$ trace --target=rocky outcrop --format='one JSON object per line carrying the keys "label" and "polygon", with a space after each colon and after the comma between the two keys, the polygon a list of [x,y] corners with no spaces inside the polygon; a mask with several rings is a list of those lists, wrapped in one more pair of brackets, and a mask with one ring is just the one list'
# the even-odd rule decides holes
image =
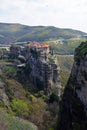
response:
{"label": "rocky outcrop", "polygon": [[7,95],[6,94],[5,89],[5,85],[1,80],[0,83],[0,105],[3,106],[8,106],[9,104],[9,100]]}
{"label": "rocky outcrop", "polygon": [[49,54],[46,57],[46,58],[40,55],[37,58],[32,56],[32,54],[29,58],[29,64],[31,68],[30,76],[32,81],[34,84],[34,85],[38,87],[38,90],[44,90],[44,91],[46,95],[51,95],[49,94],[55,93],[60,96],[61,94],[61,89],[60,74],[60,66],[59,68],[58,64],[56,60],[56,58],[53,54],[53,56]]}
{"label": "rocky outcrop", "polygon": [[63,94],[61,103],[60,108],[59,118],[58,127],[59,130],[86,130],[87,126],[87,42],[84,42],[75,50],[74,63],[70,77]]}
{"label": "rocky outcrop", "polygon": [[87,41],[86,43],[82,43],[79,47],[80,48],[76,49],[75,60],[71,75],[75,80],[76,84],[75,82],[75,89],[78,96],[82,102],[85,106],[85,111],[87,108]]}

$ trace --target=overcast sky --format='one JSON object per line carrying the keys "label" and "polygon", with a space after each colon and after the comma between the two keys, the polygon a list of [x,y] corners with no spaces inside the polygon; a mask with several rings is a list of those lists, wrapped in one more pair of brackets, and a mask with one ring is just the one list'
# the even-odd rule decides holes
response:
{"label": "overcast sky", "polygon": [[42,25],[49,25],[58,27],[63,28],[70,28],[80,30],[86,32],[87,32],[87,0],[0,0],[0,22],[11,23],[19,23],[31,26]]}

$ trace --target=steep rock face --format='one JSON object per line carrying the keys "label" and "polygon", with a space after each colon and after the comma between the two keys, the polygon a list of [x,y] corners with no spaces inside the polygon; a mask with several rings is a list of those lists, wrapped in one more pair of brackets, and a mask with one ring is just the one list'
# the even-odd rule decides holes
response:
{"label": "steep rock face", "polygon": [[75,54],[74,59],[75,59],[71,74],[68,82],[65,89],[62,99],[60,107],[60,112],[59,116],[58,129],[61,130],[86,130],[87,126],[87,42],[83,42],[75,51]]}
{"label": "steep rock face", "polygon": [[61,89],[60,74],[60,67],[57,65],[56,58],[55,56],[54,60],[50,59],[50,57],[52,58],[52,56],[51,56],[47,56],[47,59],[45,60],[46,59],[40,56],[37,58],[37,59],[31,56],[29,59],[29,63],[31,68],[31,71],[30,76],[32,80],[33,78],[33,81],[34,85],[38,87],[39,91],[40,89],[44,90],[46,95],[50,95],[51,93],[55,93],[59,95],[60,97],[61,93]]}
{"label": "steep rock face", "polygon": [[[71,76],[74,78],[77,78],[75,79],[76,81],[75,87],[76,91],[76,92],[78,96],[85,106],[85,110],[87,107],[87,51],[86,52],[82,57],[80,60],[80,61],[78,64],[77,57],[75,57],[75,62],[73,67]],[[86,49],[87,50],[87,45],[85,45]],[[85,44],[87,44],[86,42]]]}

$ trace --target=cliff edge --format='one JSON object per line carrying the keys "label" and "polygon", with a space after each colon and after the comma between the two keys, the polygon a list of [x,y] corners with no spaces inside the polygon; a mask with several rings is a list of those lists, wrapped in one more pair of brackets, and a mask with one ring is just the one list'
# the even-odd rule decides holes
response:
{"label": "cliff edge", "polygon": [[74,62],[70,77],[63,94],[62,99],[60,105],[60,109],[58,123],[58,130],[86,130],[87,126],[87,42],[82,42],[80,46],[77,49],[76,47],[74,58]]}

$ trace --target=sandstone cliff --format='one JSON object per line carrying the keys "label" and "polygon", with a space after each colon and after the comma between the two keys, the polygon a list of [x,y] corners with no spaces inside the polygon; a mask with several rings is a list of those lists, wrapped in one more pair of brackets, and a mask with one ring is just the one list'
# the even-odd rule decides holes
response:
{"label": "sandstone cliff", "polygon": [[75,50],[74,63],[69,80],[64,91],[64,93],[62,97],[62,101],[61,101],[59,117],[58,124],[58,129],[61,130],[86,130],[87,128],[87,42],[84,42]]}

